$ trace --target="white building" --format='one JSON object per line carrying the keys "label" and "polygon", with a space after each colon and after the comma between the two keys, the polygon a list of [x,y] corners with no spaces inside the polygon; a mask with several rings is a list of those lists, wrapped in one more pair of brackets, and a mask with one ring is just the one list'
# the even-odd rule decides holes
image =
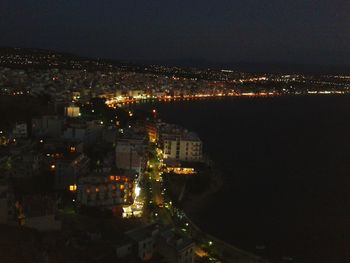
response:
{"label": "white building", "polygon": [[202,161],[203,157],[202,152],[202,142],[196,133],[188,131],[179,126],[170,124],[163,123],[159,123],[157,128],[159,132],[159,141],[164,155],[164,159],[171,161],[189,161],[193,162]]}

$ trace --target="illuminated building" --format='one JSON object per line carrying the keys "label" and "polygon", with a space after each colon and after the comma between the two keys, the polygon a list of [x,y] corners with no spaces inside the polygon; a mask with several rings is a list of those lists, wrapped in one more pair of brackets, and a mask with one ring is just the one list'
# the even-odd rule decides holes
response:
{"label": "illuminated building", "polygon": [[178,167],[167,167],[166,170],[167,173],[174,172],[172,173],[183,175],[191,175],[196,174],[195,170],[194,168]]}
{"label": "illuminated building", "polygon": [[80,116],[80,108],[76,106],[67,106],[69,107],[65,107],[64,112],[65,112],[65,116],[72,118],[75,118]]}
{"label": "illuminated building", "polygon": [[150,142],[156,142],[158,139],[158,133],[156,123],[151,121],[148,121],[145,126],[149,137]]}
{"label": "illuminated building", "polygon": [[119,174],[93,174],[86,177],[80,178],[77,184],[77,202],[78,206],[83,207],[92,207],[109,210],[113,209],[114,206],[128,205],[132,204],[134,200],[134,191],[135,175],[130,172],[126,172]]}
{"label": "illuminated building", "polygon": [[128,92],[128,96],[132,98],[139,98],[143,97],[143,96],[145,92],[142,90],[129,90]]}
{"label": "illuminated building", "polygon": [[164,154],[164,159],[168,160],[177,161],[202,161],[202,143],[197,134],[188,131],[178,126],[166,124],[162,124],[164,125],[160,128],[160,142],[161,148]]}

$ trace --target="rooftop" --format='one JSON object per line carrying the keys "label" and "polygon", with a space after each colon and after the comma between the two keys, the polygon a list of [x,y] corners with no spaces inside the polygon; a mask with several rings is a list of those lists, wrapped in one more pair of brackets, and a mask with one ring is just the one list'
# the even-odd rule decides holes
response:
{"label": "rooftop", "polygon": [[154,231],[158,229],[160,227],[156,224],[152,224],[144,227],[137,228],[133,230],[131,230],[125,233],[125,234],[133,240],[138,242],[146,239],[151,237],[153,232]]}

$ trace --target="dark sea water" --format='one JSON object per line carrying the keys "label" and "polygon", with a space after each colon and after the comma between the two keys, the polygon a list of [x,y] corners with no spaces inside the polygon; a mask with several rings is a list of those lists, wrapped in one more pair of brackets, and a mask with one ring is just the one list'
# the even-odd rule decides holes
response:
{"label": "dark sea water", "polygon": [[[212,197],[206,208],[195,220],[203,229],[216,236],[237,246],[272,259],[276,262],[326,262],[335,263],[350,262],[350,96],[318,96],[300,97],[252,98],[234,98],[228,99],[158,103],[144,106],[157,109],[162,119],[167,122],[176,123],[197,132],[204,143],[204,150],[222,172],[224,180],[224,187]],[[265,247],[262,251],[256,246]]]}

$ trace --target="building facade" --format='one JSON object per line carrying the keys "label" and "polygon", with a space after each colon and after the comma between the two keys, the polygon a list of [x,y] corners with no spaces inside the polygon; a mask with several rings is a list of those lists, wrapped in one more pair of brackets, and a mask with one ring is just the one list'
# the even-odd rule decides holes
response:
{"label": "building facade", "polygon": [[76,106],[71,106],[73,105],[67,107],[66,106],[64,110],[65,116],[66,116],[70,118],[76,118],[80,116],[80,108]]}
{"label": "building facade", "polygon": [[147,226],[138,228],[127,232],[126,231],[124,240],[116,246],[116,253],[119,258],[131,255],[135,256],[143,261],[147,261],[153,258],[155,253],[158,253],[164,257],[165,262],[174,263],[194,263],[194,251],[195,243],[191,239],[178,235],[173,229],[156,224],[152,224]]}
{"label": "building facade", "polygon": [[113,174],[109,173],[107,174],[97,174],[83,177],[78,180],[76,197],[78,206],[83,207],[88,207],[99,208],[103,210],[110,210],[114,208],[112,207],[123,205],[129,205],[133,203],[134,197],[134,187],[135,177],[131,174]]}
{"label": "building facade", "polygon": [[159,129],[159,134],[160,146],[163,152],[164,159],[171,161],[180,161],[197,162],[203,160],[202,149],[202,142],[196,133],[188,131],[176,125],[161,123]]}
{"label": "building facade", "polygon": [[54,161],[56,162],[49,166],[55,175],[55,190],[69,190],[71,185],[77,184],[78,175],[79,176],[86,174],[89,170],[89,165],[90,161],[88,157],[87,158],[84,154],[76,153],[75,154],[67,155]]}

